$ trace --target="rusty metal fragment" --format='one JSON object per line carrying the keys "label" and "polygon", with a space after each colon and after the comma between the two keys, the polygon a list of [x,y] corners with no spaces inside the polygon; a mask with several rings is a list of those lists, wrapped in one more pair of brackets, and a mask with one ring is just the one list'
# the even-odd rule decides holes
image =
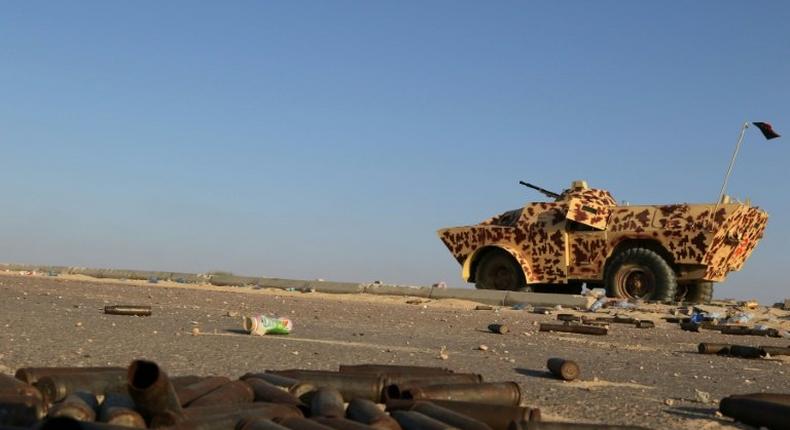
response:
{"label": "rusty metal fragment", "polygon": [[580,369],[577,363],[573,361],[560,358],[550,358],[547,362],[547,367],[554,376],[567,381],[571,381],[577,378],[580,374]]}

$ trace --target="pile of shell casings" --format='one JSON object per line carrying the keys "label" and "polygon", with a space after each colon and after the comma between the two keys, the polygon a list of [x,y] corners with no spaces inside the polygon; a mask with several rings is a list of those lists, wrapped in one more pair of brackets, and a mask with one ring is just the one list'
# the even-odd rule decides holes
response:
{"label": "pile of shell casings", "polygon": [[[237,430],[418,429],[468,429],[479,430],[592,428],[585,424],[553,423],[541,422],[539,409],[520,406],[523,394],[516,382],[484,382],[480,374],[456,373],[446,368],[409,366],[371,365],[340,366],[339,371],[299,370],[269,370],[258,373],[248,373],[236,380],[219,376],[185,376],[169,377],[154,361],[136,360],[126,369],[117,367],[69,368],[21,368],[14,377],[0,374],[0,430],[20,428],[53,429],[96,429],[163,428],[191,430]],[[633,428],[599,425],[593,428]]]}

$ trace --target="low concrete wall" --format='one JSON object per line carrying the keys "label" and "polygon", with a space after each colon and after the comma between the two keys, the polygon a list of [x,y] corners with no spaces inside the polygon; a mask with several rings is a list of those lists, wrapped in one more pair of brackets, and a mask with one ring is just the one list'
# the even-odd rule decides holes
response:
{"label": "low concrete wall", "polygon": [[378,295],[403,296],[437,299],[446,299],[450,298],[468,300],[490,305],[509,306],[524,304],[535,306],[557,306],[588,309],[595,300],[590,297],[574,295],[554,294],[456,288],[417,287],[380,284],[368,284],[341,282],[302,280],[238,276],[224,273],[219,273],[203,275],[173,272],[162,272],[108,269],[97,269],[55,266],[0,264],[0,269],[15,272],[27,271],[48,274],[78,274],[97,278],[114,279],[157,280],[196,284],[207,283],[219,286],[274,288],[286,290],[313,290],[324,293],[341,294],[358,294],[362,293]]}

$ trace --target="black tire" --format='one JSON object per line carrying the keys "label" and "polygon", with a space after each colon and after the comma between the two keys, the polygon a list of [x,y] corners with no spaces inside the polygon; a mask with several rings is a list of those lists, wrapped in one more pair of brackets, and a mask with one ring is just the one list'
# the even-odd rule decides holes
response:
{"label": "black tire", "polygon": [[678,287],[679,292],[678,295],[680,295],[680,290],[684,290],[683,297],[678,297],[678,300],[694,304],[706,304],[711,302],[713,294],[713,282],[707,281],[696,281],[698,282],[683,285]]}
{"label": "black tire", "polygon": [[486,252],[482,257],[476,268],[475,275],[475,286],[479,289],[510,290],[520,290],[526,287],[526,283],[523,270],[513,256],[505,251],[498,249]]}
{"label": "black tire", "polygon": [[605,276],[605,286],[608,296],[622,298],[638,298],[650,300],[671,302],[675,300],[677,285],[675,273],[665,259],[654,251],[643,248],[629,248],[616,255],[607,268]]}

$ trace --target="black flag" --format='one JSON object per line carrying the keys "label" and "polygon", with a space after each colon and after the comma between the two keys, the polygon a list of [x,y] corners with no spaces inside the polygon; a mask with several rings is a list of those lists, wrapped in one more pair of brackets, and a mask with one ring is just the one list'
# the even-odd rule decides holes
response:
{"label": "black flag", "polygon": [[762,133],[767,140],[768,140],[780,137],[780,135],[775,132],[770,124],[765,122],[752,122]]}

